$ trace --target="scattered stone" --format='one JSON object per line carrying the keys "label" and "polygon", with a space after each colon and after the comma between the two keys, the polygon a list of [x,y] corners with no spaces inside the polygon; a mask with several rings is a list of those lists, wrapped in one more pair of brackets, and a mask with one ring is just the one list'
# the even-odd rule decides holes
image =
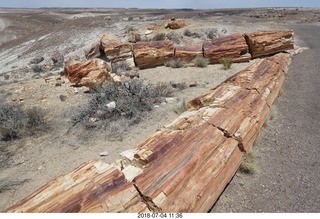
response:
{"label": "scattered stone", "polygon": [[135,31],[130,31],[128,34],[128,41],[132,43],[135,43],[141,41],[141,37],[140,33],[139,33]]}
{"label": "scattered stone", "polygon": [[44,62],[44,58],[41,56],[39,56],[34,58],[28,63],[31,64],[38,64],[42,62],[43,60]]}
{"label": "scattered stone", "polygon": [[61,102],[65,102],[67,100],[67,96],[63,95],[60,95],[59,97]]}
{"label": "scattered stone", "polygon": [[105,105],[110,109],[112,109],[116,108],[116,103],[113,101]]}
{"label": "scattered stone", "polygon": [[171,103],[176,103],[178,99],[177,97],[172,97],[168,98],[165,98],[165,102],[170,104]]}
{"label": "scattered stone", "polygon": [[195,82],[189,84],[189,87],[197,87],[198,85],[198,84],[195,80]]}
{"label": "scattered stone", "polygon": [[60,52],[56,52],[52,55],[51,59],[53,63],[54,66],[57,67],[63,67],[64,63],[64,57],[62,53]]}
{"label": "scattered stone", "polygon": [[145,35],[149,35],[153,33],[153,30],[146,30]]}
{"label": "scattered stone", "polygon": [[99,153],[99,156],[108,156],[109,155],[108,151],[104,151],[104,152]]}
{"label": "scattered stone", "polygon": [[86,59],[99,58],[103,55],[103,53],[100,49],[100,44],[99,42],[94,44],[93,44],[89,50],[89,52],[88,50],[85,54]]}

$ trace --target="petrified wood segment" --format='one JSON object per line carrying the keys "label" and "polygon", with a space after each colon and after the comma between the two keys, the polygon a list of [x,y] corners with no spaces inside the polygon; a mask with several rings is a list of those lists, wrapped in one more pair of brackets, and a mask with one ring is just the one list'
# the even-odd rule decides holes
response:
{"label": "petrified wood segment", "polygon": [[240,34],[232,34],[234,35],[229,35],[221,37],[216,38],[212,40],[206,41],[203,43],[203,47],[204,57],[209,59],[210,63],[214,64],[219,63],[219,59],[224,58],[229,58],[234,62],[242,62],[249,61],[251,58],[245,38]]}
{"label": "petrified wood segment", "polygon": [[191,62],[192,60],[198,56],[203,56],[203,54],[202,45],[192,45],[190,46],[176,46],[175,51],[175,58],[177,58],[179,60],[187,62]]}
{"label": "petrified wood segment", "polygon": [[161,132],[165,137],[150,138],[139,146],[137,154],[141,153],[136,158],[141,160],[145,165],[144,171],[134,179],[134,183],[146,200],[153,211],[174,212],[204,212],[208,211],[219,196],[225,186],[230,180],[238,168],[242,159],[242,155],[237,146],[239,143],[231,138],[226,138],[222,132],[210,124],[203,124],[185,131],[173,131]]}
{"label": "petrified wood segment", "polygon": [[294,47],[293,36],[294,32],[291,30],[276,30],[272,31],[266,31],[262,32],[246,33],[245,36],[246,40],[249,46],[250,52],[253,58],[262,56],[269,55],[295,48]]}
{"label": "petrified wood segment", "polygon": [[6,210],[6,212],[140,212],[149,210],[141,200],[140,196],[134,186],[126,180],[122,172],[115,168],[107,164],[97,161],[91,161],[86,163],[85,163],[67,175],[60,177],[46,184],[30,195]]}
{"label": "petrified wood segment", "polygon": [[83,62],[81,61],[70,61],[66,63],[64,70],[64,74],[68,77],[69,81],[78,85],[81,85],[93,88],[97,86],[102,84],[107,81],[112,81],[112,77],[109,73],[110,69],[106,62],[100,59],[94,58]]}
{"label": "petrified wood segment", "polygon": [[136,67],[141,68],[139,69],[154,67],[158,66],[163,65],[168,61],[174,56],[174,48],[173,41],[169,41],[167,40],[165,41],[141,42],[134,44],[133,45],[134,60],[135,60]]}

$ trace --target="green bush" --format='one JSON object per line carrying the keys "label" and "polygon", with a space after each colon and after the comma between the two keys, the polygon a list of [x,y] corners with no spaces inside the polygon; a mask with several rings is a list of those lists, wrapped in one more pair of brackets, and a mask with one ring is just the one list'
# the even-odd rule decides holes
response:
{"label": "green bush", "polygon": [[175,59],[173,59],[166,63],[166,67],[177,68],[181,68],[185,66],[185,63],[183,61]]}
{"label": "green bush", "polygon": [[231,58],[225,58],[227,57],[219,59],[220,64],[222,64],[224,69],[226,70],[231,68],[231,66],[233,63]]}
{"label": "green bush", "polygon": [[201,56],[197,56],[192,62],[194,63],[196,67],[200,67],[203,68],[207,67],[208,63],[209,65],[209,60]]}

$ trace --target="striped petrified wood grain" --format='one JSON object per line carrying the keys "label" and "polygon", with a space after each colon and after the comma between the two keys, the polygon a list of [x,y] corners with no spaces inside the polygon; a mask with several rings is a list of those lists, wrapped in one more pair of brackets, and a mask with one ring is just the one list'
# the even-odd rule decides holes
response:
{"label": "striped petrified wood grain", "polygon": [[243,152],[248,152],[270,112],[270,108],[278,94],[288,69],[291,59],[288,54],[278,54],[272,57],[256,60],[252,65],[236,74],[206,93],[188,102],[188,110],[171,123],[159,130],[133,149],[121,153],[122,158],[117,168],[97,161],[92,161],[84,164],[74,171],[47,184],[5,211],[10,212],[142,212],[146,211],[163,212],[207,212],[216,201],[236,172],[242,160]]}
{"label": "striped petrified wood grain", "polygon": [[6,210],[6,212],[77,212],[139,212],[148,211],[147,206],[142,202],[138,193],[132,183],[128,182],[124,176],[124,174],[114,167],[99,161],[91,161],[86,163],[85,163],[73,171],[46,184],[36,191]]}
{"label": "striped petrified wood grain", "polygon": [[204,42],[203,45],[203,53],[205,58],[208,58],[210,63],[214,64],[219,63],[219,59],[224,58],[229,58],[234,62],[245,62],[250,60],[251,56],[249,52],[248,46],[244,37],[242,34],[231,34],[233,35],[228,35],[220,37],[210,40]]}
{"label": "striped petrified wood grain", "polygon": [[287,50],[295,48],[294,47],[293,36],[294,32],[291,30],[275,30],[271,31],[266,31],[249,33],[245,33],[245,37],[251,54],[253,58],[274,54],[279,52],[283,52]]}

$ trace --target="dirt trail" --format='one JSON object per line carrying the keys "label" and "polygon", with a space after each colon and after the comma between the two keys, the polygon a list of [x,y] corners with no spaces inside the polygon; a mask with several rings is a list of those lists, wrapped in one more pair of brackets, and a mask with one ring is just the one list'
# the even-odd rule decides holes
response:
{"label": "dirt trail", "polygon": [[320,103],[319,99],[320,89],[320,79],[319,74],[320,64],[318,59],[320,51],[319,41],[320,27],[315,25],[304,25],[292,26],[296,33],[306,44],[309,49],[302,53],[295,56],[292,63],[283,88],[284,94],[279,97],[275,103],[277,113],[274,118],[267,127],[263,129],[260,141],[255,147],[257,156],[256,163],[259,170],[257,174],[253,175],[245,175],[238,173],[222,195],[219,200],[213,208],[212,212],[320,212],[320,171],[319,167],[320,163],[320,133],[319,129],[320,121]]}

